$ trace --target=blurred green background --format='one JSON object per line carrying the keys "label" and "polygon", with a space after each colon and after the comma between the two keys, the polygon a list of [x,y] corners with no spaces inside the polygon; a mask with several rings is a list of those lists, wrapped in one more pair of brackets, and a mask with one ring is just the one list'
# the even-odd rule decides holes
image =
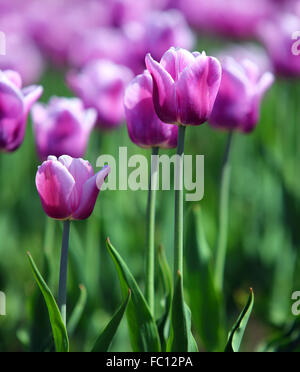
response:
{"label": "blurred green background", "polygon": [[[255,132],[248,136],[236,134],[232,155],[233,169],[230,199],[230,219],[228,251],[225,282],[225,294],[228,318],[226,328],[228,332],[247,300],[250,286],[254,289],[256,296],[255,309],[245,336],[243,351],[255,351],[268,340],[281,335],[295,320],[291,312],[292,292],[300,290],[299,261],[300,230],[298,226],[300,218],[300,187],[298,183],[300,152],[300,135],[298,125],[300,106],[300,81],[277,81],[263,102],[261,120]],[[26,256],[26,251],[30,251],[55,295],[58,285],[59,263],[62,228],[61,222],[49,220],[43,212],[35,185],[35,175],[38,164],[30,122],[25,141],[19,151],[12,155],[0,154],[0,290],[7,294],[7,317],[0,317],[0,351],[40,351],[48,341],[50,329],[46,307],[32,275]],[[116,271],[105,247],[105,240],[108,236],[124,258],[139,283],[143,288],[145,237],[145,220],[147,193],[127,191],[101,191],[93,216],[87,221],[73,223],[71,229],[71,247],[68,289],[68,310],[69,316],[76,304],[80,293],[78,285],[83,284],[87,287],[88,302],[82,318],[71,340],[71,351],[88,351],[100,332],[121,303],[121,293]],[[206,125],[187,129],[186,154],[205,154],[205,198],[200,203],[202,214],[202,221],[211,250],[215,250],[218,225],[218,205],[220,172],[227,134],[215,131]],[[96,159],[101,154],[112,154],[118,159],[119,146],[128,146],[128,156],[139,153],[150,157],[150,152],[140,149],[130,142],[125,126],[119,130],[109,133],[93,132],[86,158],[96,167]],[[172,266],[174,198],[173,192],[160,191],[158,195],[157,212],[157,244],[162,243],[165,248],[170,265]],[[201,296],[199,283],[192,278],[193,269],[189,264],[193,260],[194,240],[188,233],[186,241],[186,259],[185,280],[186,298],[192,310],[197,309],[197,295]],[[64,72],[48,68],[41,82],[45,89],[42,101],[47,102],[52,95],[71,96],[64,83]],[[113,343],[112,351],[130,351],[130,343],[125,319]],[[193,203],[186,203],[186,229],[190,228],[189,210],[193,208]],[[209,54],[216,47],[206,40],[203,45]],[[193,310],[194,329],[197,337],[198,313]],[[291,341],[299,339],[300,329],[296,327]],[[217,45],[223,46],[223,42],[218,40]]]}

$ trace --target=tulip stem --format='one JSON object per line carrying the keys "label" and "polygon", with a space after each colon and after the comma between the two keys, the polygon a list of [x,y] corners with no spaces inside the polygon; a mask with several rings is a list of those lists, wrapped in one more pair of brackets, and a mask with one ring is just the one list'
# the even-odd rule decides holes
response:
{"label": "tulip stem", "polygon": [[67,280],[68,258],[69,245],[70,227],[70,221],[68,220],[64,222],[63,236],[62,245],[61,259],[60,268],[59,288],[58,301],[59,307],[64,324],[66,325],[66,320],[67,298]]}
{"label": "tulip stem", "polygon": [[181,125],[179,127],[178,143],[177,154],[179,157],[176,166],[175,175],[176,173],[175,196],[175,228],[174,251],[174,285],[176,285],[178,276],[178,270],[183,276],[183,242],[184,238],[183,225],[184,212],[183,207],[184,202],[183,199],[184,192],[183,191],[183,165],[184,147],[185,135],[186,127]]}
{"label": "tulip stem", "polygon": [[233,132],[230,132],[228,136],[226,147],[223,159],[223,162],[221,174],[220,190],[219,203],[219,232],[217,245],[216,260],[216,268],[215,277],[217,289],[221,292],[223,291],[224,282],[224,278],[226,259],[227,246],[228,238],[228,232],[229,200],[230,187],[231,171],[231,164],[230,159],[232,144],[233,136]]}
{"label": "tulip stem", "polygon": [[[148,196],[147,219],[147,240],[148,244],[146,258],[146,285],[145,296],[154,317],[155,309],[155,246],[155,221],[156,199],[157,186],[158,176],[158,163],[157,158],[151,157],[151,170],[149,184]],[[158,157],[159,152],[159,148],[152,148],[152,156]]]}

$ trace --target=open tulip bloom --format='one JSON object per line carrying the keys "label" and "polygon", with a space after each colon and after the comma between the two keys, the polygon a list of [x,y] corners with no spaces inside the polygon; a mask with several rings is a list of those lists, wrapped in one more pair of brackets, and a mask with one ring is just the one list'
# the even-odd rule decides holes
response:
{"label": "open tulip bloom", "polygon": [[42,87],[38,86],[31,86],[26,88],[22,88],[22,80],[20,76],[17,72],[11,70],[1,71],[0,69],[0,152],[12,152],[18,149],[23,142],[26,128],[28,114],[32,106],[40,97],[43,91]]}
{"label": "open tulip bloom", "polygon": [[36,177],[36,185],[45,213],[50,217],[55,219],[64,220],[64,229],[62,246],[58,301],[63,321],[66,323],[67,272],[70,225],[70,220],[83,220],[88,218],[92,214],[100,190],[106,178],[110,172],[108,165],[95,175],[92,167],[89,162],[82,159],[74,159],[69,156],[63,156],[58,159],[51,155],[39,168]]}

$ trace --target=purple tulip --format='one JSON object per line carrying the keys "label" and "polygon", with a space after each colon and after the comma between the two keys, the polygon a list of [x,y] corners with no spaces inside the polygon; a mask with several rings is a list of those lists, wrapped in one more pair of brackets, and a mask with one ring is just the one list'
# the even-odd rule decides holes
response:
{"label": "purple tulip", "polygon": [[146,71],[145,73],[136,77],[130,84],[126,90],[124,103],[127,122],[128,132],[131,139],[134,143],[141,147],[146,148],[158,147],[163,148],[175,148],[177,145],[178,131],[178,127],[174,125],[162,123],[157,116],[154,109],[152,93],[153,89],[153,82],[150,74]]}
{"label": "purple tulip", "polygon": [[209,119],[209,123],[214,127],[229,130],[237,130],[246,133],[252,132],[259,120],[259,116],[260,104],[264,94],[271,86],[274,80],[273,74],[269,72],[261,73],[257,65],[249,60],[245,60],[239,63],[232,58],[227,57],[222,64],[223,69],[223,73],[221,85],[214,107],[212,114]]}
{"label": "purple tulip", "polygon": [[90,62],[79,74],[72,72],[67,76],[68,83],[71,88],[83,101],[87,108],[95,108],[98,115],[98,126],[103,129],[112,129],[121,125],[125,118],[123,101],[125,88],[132,79],[133,75],[129,69],[123,66],[115,64],[106,60]]}
{"label": "purple tulip", "polygon": [[128,65],[138,74],[142,73],[144,69],[145,54],[150,53],[155,60],[160,60],[166,50],[167,50],[174,45],[189,50],[193,48],[195,43],[195,38],[193,34],[181,12],[173,9],[166,11],[153,11],[148,14],[139,22],[132,22],[123,27],[124,30],[129,50],[128,54],[130,59]]}
{"label": "purple tulip", "polygon": [[216,33],[227,36],[239,38],[248,38],[254,36],[257,28],[260,23],[268,18],[273,11],[273,6],[269,0],[208,0],[178,0],[178,6],[186,16],[188,20],[193,26],[201,31]]}
{"label": "purple tulip", "polygon": [[0,151],[8,152],[12,152],[20,147],[24,139],[25,132],[28,114],[32,106],[40,97],[43,91],[42,87],[38,86],[32,86],[22,89],[22,80],[20,76],[17,72],[11,70],[3,71],[0,70]]}
{"label": "purple tulip", "polygon": [[86,151],[87,146],[90,134],[96,122],[97,114],[93,109],[85,110],[80,99],[55,98],[51,99],[48,105],[38,103],[33,106],[32,113],[32,118],[38,153],[41,160],[45,160],[50,155],[54,155],[58,157],[64,155],[68,155],[77,158],[83,157]]}
{"label": "purple tulip", "polygon": [[218,60],[212,57],[208,57],[204,52],[201,54],[197,52],[191,53],[186,50],[172,48],[166,52],[159,63],[152,59],[151,55],[147,55],[146,60],[147,67],[153,78],[153,96],[154,106],[157,114],[162,121],[167,123],[187,125],[201,125],[206,121],[211,113],[219,88],[221,80],[221,65]]}
{"label": "purple tulip", "polygon": [[58,159],[54,156],[50,156],[47,161],[42,164],[39,168],[36,177],[36,185],[45,212],[50,218],[61,220],[83,220],[88,218],[92,214],[100,190],[106,178],[110,172],[110,168],[106,165],[100,172],[95,175],[92,167],[89,162],[82,159],[74,159],[68,156],[63,156]]}
{"label": "purple tulip", "polygon": [[292,14],[284,14],[278,17],[271,22],[262,25],[259,31],[259,36],[266,47],[273,63],[275,72],[280,76],[291,77],[295,77],[300,76],[300,41],[299,43],[300,35],[300,10],[299,12],[299,16]]}

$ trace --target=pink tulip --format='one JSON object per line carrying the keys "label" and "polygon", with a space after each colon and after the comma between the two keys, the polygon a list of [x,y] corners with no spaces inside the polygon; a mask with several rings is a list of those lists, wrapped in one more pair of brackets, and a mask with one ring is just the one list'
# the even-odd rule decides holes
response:
{"label": "pink tulip", "polygon": [[156,147],[165,148],[175,148],[177,145],[178,131],[178,127],[174,125],[162,123],[157,116],[154,109],[152,93],[153,89],[153,84],[151,76],[147,71],[143,74],[138,76],[131,82],[126,91],[124,101],[128,132],[131,139],[134,143],[141,147],[148,148]]}
{"label": "pink tulip", "polygon": [[221,85],[214,107],[213,111],[209,119],[209,123],[215,127],[227,130],[237,130],[246,133],[252,132],[259,120],[259,114],[260,104],[264,94],[271,86],[274,80],[273,74],[269,72],[261,73],[257,65],[249,60],[245,60],[238,62],[231,58],[226,58],[222,65],[223,69],[223,73]]}
{"label": "pink tulip", "polygon": [[63,156],[58,159],[54,156],[50,156],[47,161],[42,164],[39,168],[36,177],[36,185],[45,212],[50,218],[61,220],[83,220],[88,218],[92,214],[100,190],[106,178],[110,172],[110,168],[106,165],[100,172],[95,175],[92,167],[89,162],[82,159],[74,159],[68,156]]}
{"label": "pink tulip", "polygon": [[132,79],[133,75],[129,69],[121,65],[117,65],[107,60],[100,60],[89,63],[80,73],[72,72],[67,76],[68,83],[71,88],[83,101],[86,107],[96,109],[98,116],[98,126],[103,129],[113,129],[121,125],[125,118],[123,99],[126,86]]}
{"label": "pink tulip", "polygon": [[197,52],[191,53],[184,49],[178,48],[179,49],[172,48],[166,52],[159,63],[157,62],[148,54],[146,58],[146,65],[153,78],[153,97],[155,109],[157,114],[162,121],[167,123],[187,125],[201,125],[206,121],[211,113],[219,88],[221,80],[221,65],[218,60],[212,57],[208,57],[204,52],[201,54]]}
{"label": "pink tulip", "polygon": [[71,99],[54,97],[50,101],[48,105],[38,103],[33,106],[32,113],[32,119],[38,153],[41,160],[45,160],[50,155],[54,155],[58,157],[64,155],[68,155],[76,158],[83,157],[86,151],[89,138],[92,131],[95,125],[97,117],[96,111],[92,109],[85,110],[81,100],[75,98]]}
{"label": "pink tulip", "polygon": [[22,80],[20,76],[17,72],[11,70],[3,71],[0,70],[0,151],[8,152],[12,152],[20,147],[24,139],[28,115],[32,105],[39,99],[43,91],[42,87],[38,86],[32,86],[22,89]]}
{"label": "pink tulip", "polygon": [[263,24],[262,25],[259,30],[259,35],[266,48],[273,63],[275,72],[280,76],[289,77],[300,77],[300,46],[299,42],[300,20],[300,10],[299,15],[286,13],[278,16],[273,21]]}

